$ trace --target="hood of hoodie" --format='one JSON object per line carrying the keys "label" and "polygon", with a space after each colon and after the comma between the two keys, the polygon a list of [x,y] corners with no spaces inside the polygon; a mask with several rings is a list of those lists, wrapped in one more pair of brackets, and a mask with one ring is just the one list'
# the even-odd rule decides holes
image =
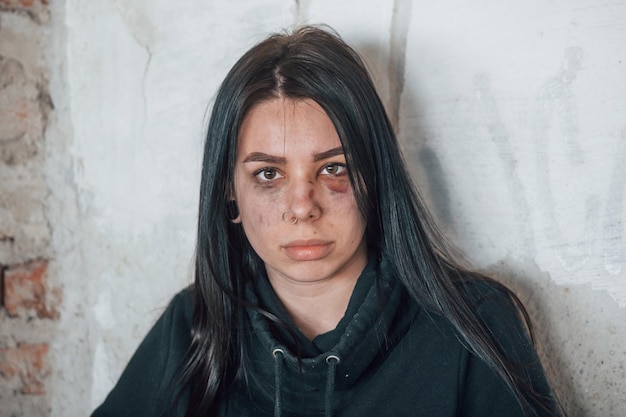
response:
{"label": "hood of hoodie", "polygon": [[242,358],[244,362],[248,389],[252,390],[251,397],[274,404],[288,412],[297,412],[301,415],[307,412],[318,413],[332,406],[368,372],[375,372],[393,346],[408,330],[418,311],[416,304],[411,302],[402,284],[395,278],[387,261],[378,262],[372,258],[368,263],[358,280],[344,316],[335,329],[321,335],[310,341],[296,328],[273,290],[266,277],[261,277],[247,289],[246,296],[251,303],[261,308],[248,308],[249,330],[246,334],[246,357]]}

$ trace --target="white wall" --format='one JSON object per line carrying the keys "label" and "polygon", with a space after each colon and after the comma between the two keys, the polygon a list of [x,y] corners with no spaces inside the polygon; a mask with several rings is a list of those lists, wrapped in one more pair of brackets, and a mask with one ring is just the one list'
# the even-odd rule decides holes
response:
{"label": "white wall", "polygon": [[546,1],[417,1],[239,0],[230,2],[137,0],[67,0],[54,6],[55,33],[52,86],[56,119],[49,132],[50,219],[57,255],[56,269],[65,287],[65,305],[60,322],[67,335],[59,336],[53,352],[52,416],[84,415],[102,401],[146,331],[175,292],[190,282],[204,116],[215,90],[236,58],[267,33],[301,22],[327,22],[366,55],[394,121],[416,180],[443,226],[479,268],[493,272],[519,291],[537,324],[537,332],[555,384],[571,416],[622,416],[626,408],[626,319],[626,168],[626,47],[626,2],[592,0]]}

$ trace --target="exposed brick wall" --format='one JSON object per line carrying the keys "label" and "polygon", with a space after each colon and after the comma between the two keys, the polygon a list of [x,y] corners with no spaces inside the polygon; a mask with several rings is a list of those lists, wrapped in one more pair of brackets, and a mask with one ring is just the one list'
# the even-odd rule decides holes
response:
{"label": "exposed brick wall", "polygon": [[54,262],[50,227],[46,214],[46,199],[48,195],[45,178],[45,131],[53,106],[49,95],[44,58],[44,38],[49,15],[48,0],[0,0],[0,39],[9,39],[12,44],[6,42],[0,43],[0,415],[46,415],[46,403],[47,381],[53,369],[49,353],[60,311],[62,295],[51,269]]}
{"label": "exposed brick wall", "polygon": [[0,142],[2,146],[0,150],[0,159],[10,165],[16,165],[34,156],[38,150],[37,142],[41,138],[51,106],[49,97],[41,83],[28,78],[23,64],[13,58],[0,56]]}
{"label": "exposed brick wall", "polygon": [[59,302],[61,294],[60,290],[48,288],[47,275],[48,260],[34,260],[24,264],[14,265],[4,269],[3,280],[3,305],[9,317],[13,318],[18,317],[34,317],[45,319],[59,319],[59,313],[56,308]]}
{"label": "exposed brick wall", "polygon": [[0,179],[0,263],[5,266],[38,258],[46,258],[51,245],[45,212],[44,201],[47,194],[44,173],[44,135],[49,113],[52,109],[51,99],[46,91],[46,80],[36,74],[28,74],[33,71],[27,63],[20,62],[19,57],[4,56],[0,49]]}
{"label": "exposed brick wall", "polygon": [[0,6],[5,7],[9,9],[28,9],[38,4],[47,5],[49,1],[45,0],[0,0]]}
{"label": "exposed brick wall", "polygon": [[23,14],[38,23],[41,23],[47,20],[49,16],[48,5],[50,0],[0,0],[0,11],[18,13]]}
{"label": "exposed brick wall", "polygon": [[20,384],[20,393],[27,395],[41,395],[45,394],[45,386],[44,382],[46,377],[50,373],[46,358],[49,348],[47,344],[36,344],[18,343],[16,347],[0,348],[0,373],[4,378],[11,379],[19,378]]}

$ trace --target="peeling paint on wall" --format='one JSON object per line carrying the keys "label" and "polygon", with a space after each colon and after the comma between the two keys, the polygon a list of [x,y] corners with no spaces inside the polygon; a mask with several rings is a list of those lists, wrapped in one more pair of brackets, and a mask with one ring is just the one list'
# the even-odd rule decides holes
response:
{"label": "peeling paint on wall", "polygon": [[[566,49],[562,70],[542,87],[537,100],[535,137],[537,149],[555,149],[555,145],[565,150],[565,155],[569,163],[567,168],[575,172],[583,165],[583,156],[578,140],[577,115],[575,97],[571,90],[581,66],[582,50],[576,47]],[[599,202],[597,196],[593,195],[586,196],[586,212],[583,229],[573,242],[568,242],[556,214],[550,175],[554,165],[548,158],[549,152],[536,152],[537,160],[538,184],[542,200],[545,218],[548,219],[547,234],[559,259],[566,271],[573,271],[582,268],[590,259],[592,241],[588,238],[596,228],[599,215]]]}
{"label": "peeling paint on wall", "polygon": [[398,131],[398,123],[400,107],[400,103],[404,87],[405,79],[405,71],[406,45],[411,16],[412,0],[395,0],[393,6],[393,13],[391,25],[390,48],[388,69],[389,77],[389,92],[390,98],[388,112],[393,127]]}
{"label": "peeling paint on wall", "polygon": [[491,89],[489,76],[485,74],[478,74],[474,80],[475,96],[478,118],[477,123],[486,127],[486,134],[493,142],[496,147],[497,155],[506,179],[508,195],[499,197],[505,199],[511,199],[514,206],[520,240],[515,249],[519,256],[533,257],[535,253],[535,238],[531,228],[527,227],[530,222],[530,209],[527,199],[527,193],[517,168],[517,162],[515,158],[515,152],[511,144],[511,136],[499,113],[498,104]]}
{"label": "peeling paint on wall", "polygon": [[[626,235],[624,232],[626,228],[625,212],[626,188],[626,126],[621,135],[622,139],[617,150],[607,205],[605,214],[604,233],[604,264],[606,271],[615,276],[619,275],[623,272],[626,261]],[[626,307],[626,293],[619,304],[623,307]]]}

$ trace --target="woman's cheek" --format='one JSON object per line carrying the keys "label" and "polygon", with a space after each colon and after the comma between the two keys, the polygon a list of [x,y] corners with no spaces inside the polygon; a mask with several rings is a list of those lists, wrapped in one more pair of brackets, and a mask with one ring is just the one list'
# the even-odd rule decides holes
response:
{"label": "woman's cheek", "polygon": [[246,206],[248,213],[248,217],[251,221],[253,227],[270,227],[272,224],[272,220],[276,221],[280,220],[280,213],[282,213],[279,206],[280,194],[277,190],[261,186],[257,186],[248,193],[248,197],[246,202]]}

